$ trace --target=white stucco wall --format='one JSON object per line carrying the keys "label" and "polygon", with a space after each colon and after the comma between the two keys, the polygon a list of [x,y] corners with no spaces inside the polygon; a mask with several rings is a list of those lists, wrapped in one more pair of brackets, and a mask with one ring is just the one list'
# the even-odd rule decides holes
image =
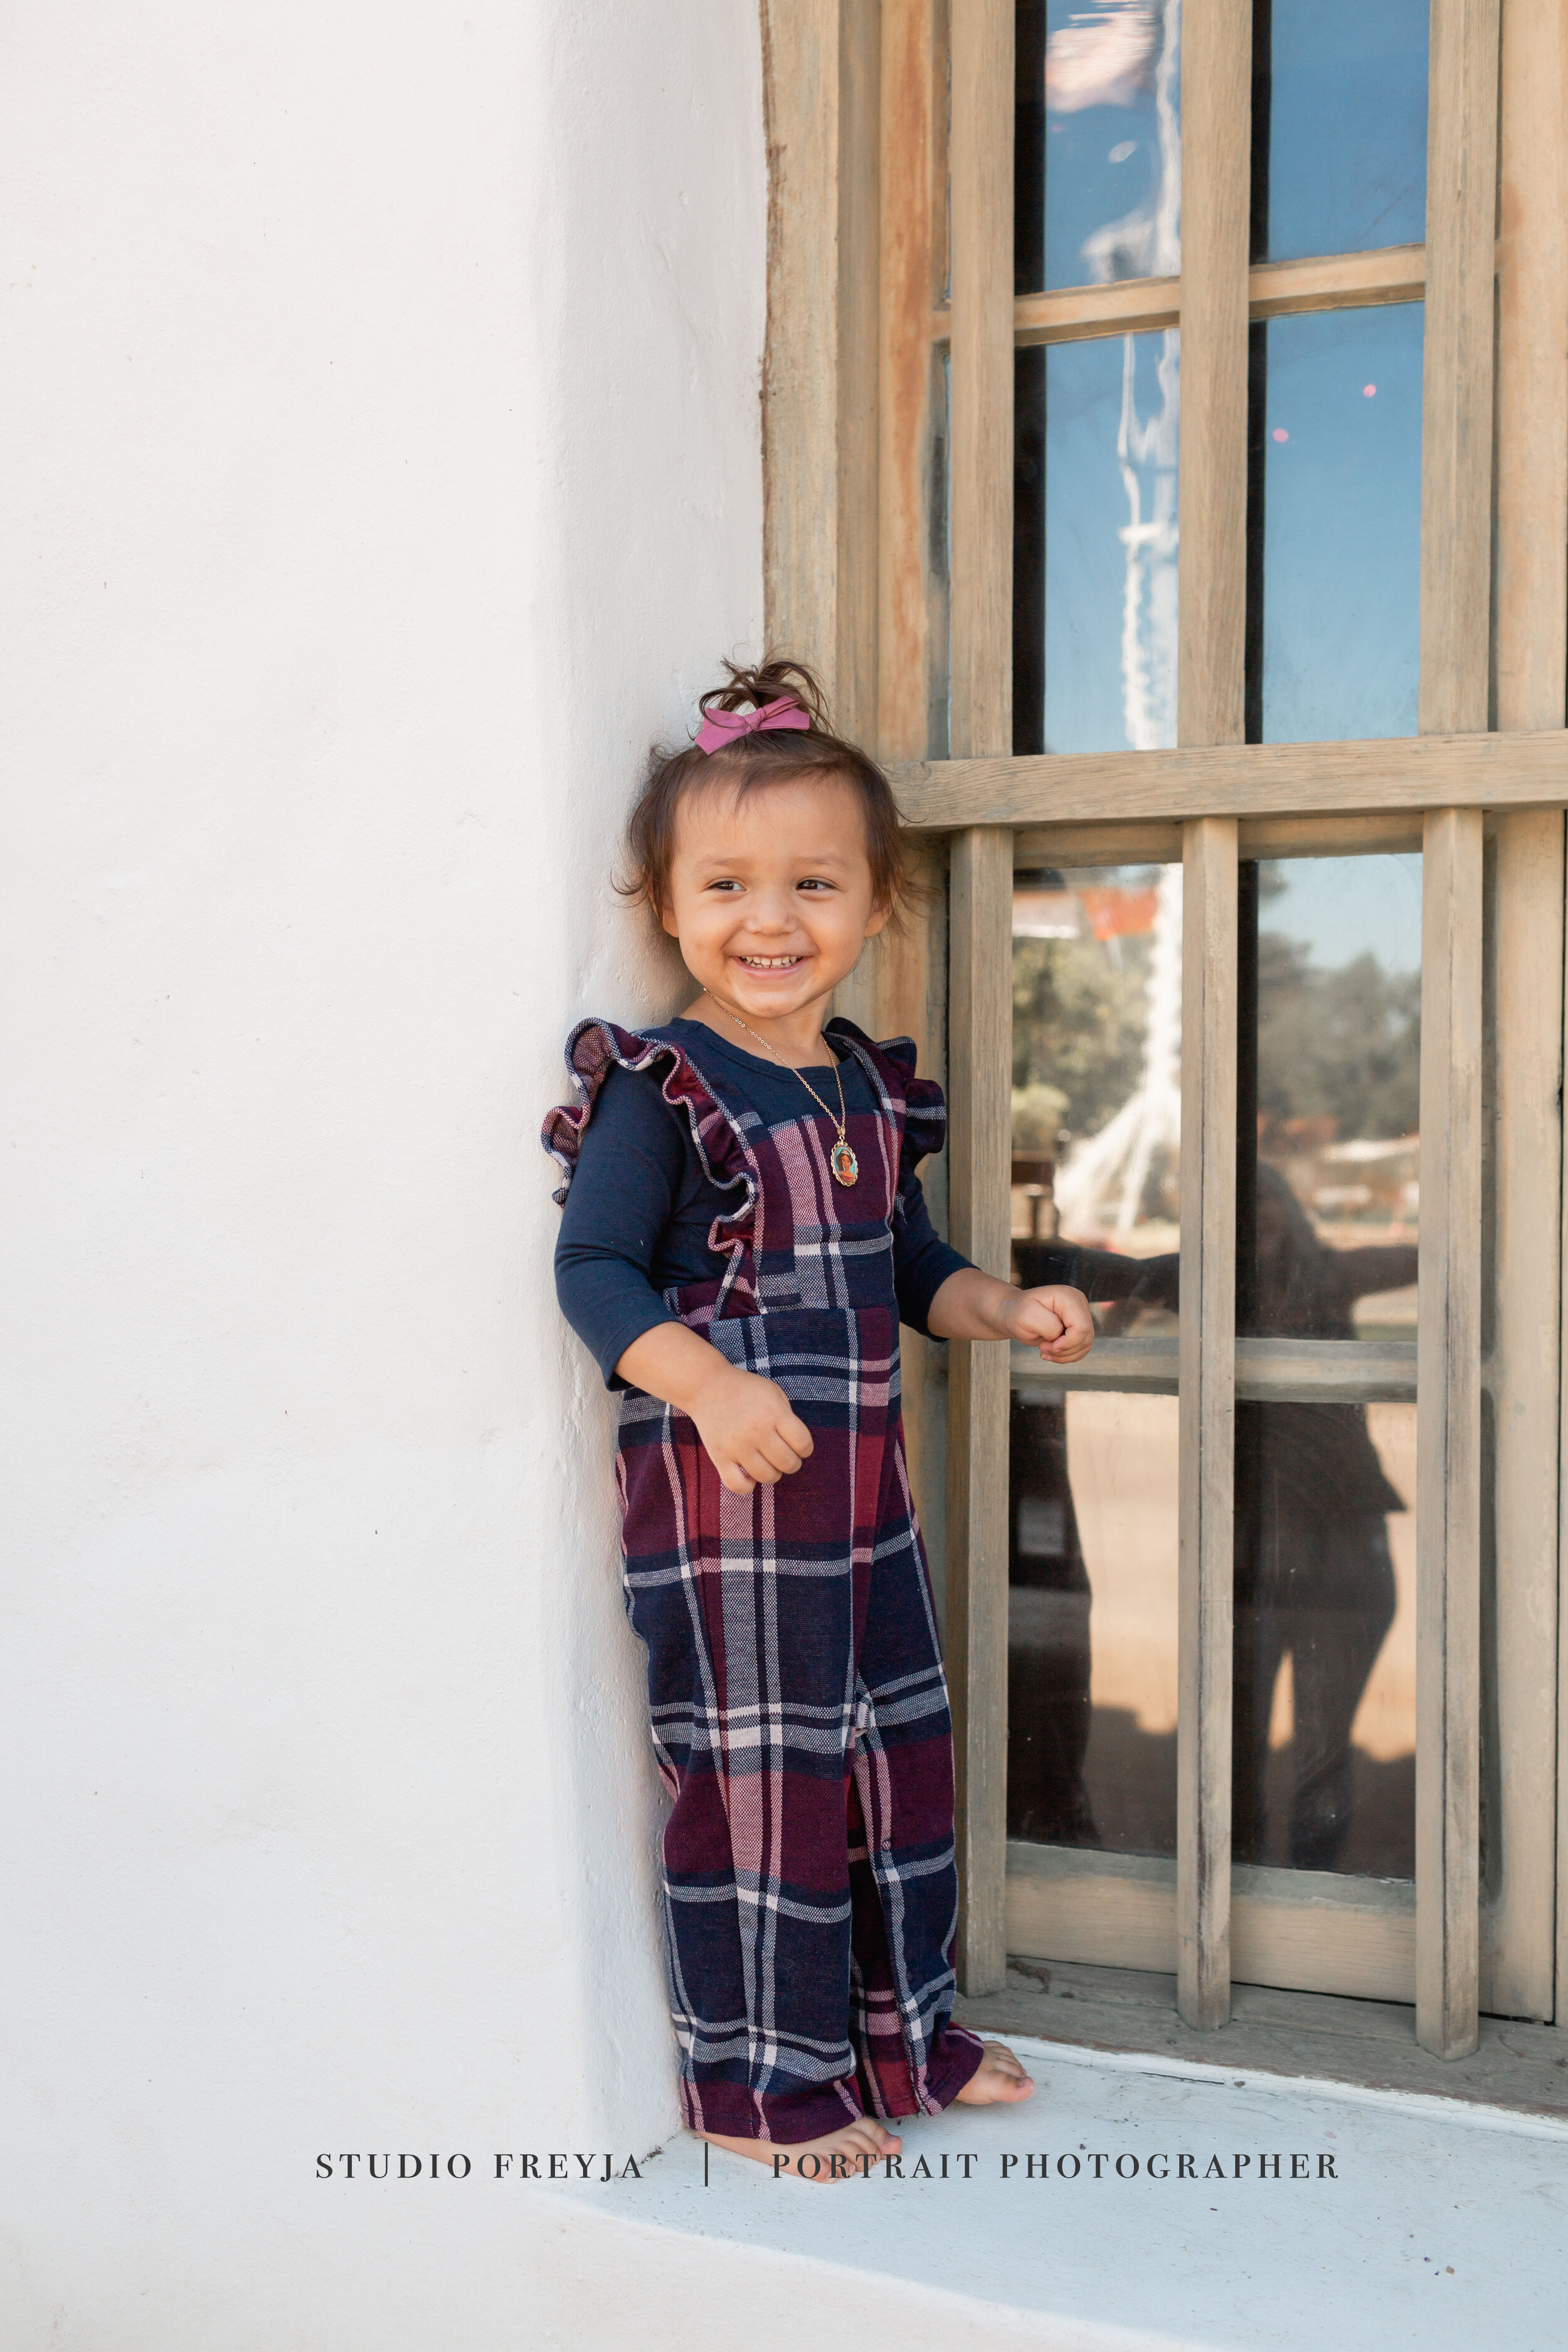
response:
{"label": "white stucco wall", "polygon": [[3,858],[7,1632],[4,1634],[6,2181],[0,2334],[9,2347],[525,2344],[521,2224],[437,2188],[414,2214],[318,2186],[316,2151],[649,2147],[674,2121],[648,1854],[654,1800],[635,1648],[620,1614],[605,1396],[552,1306],[550,1174],[534,1139],[574,1016],[670,1010],[672,973],[608,894],[612,840],[649,730],[679,729],[719,653],[759,639],[765,196],[758,24],[752,0],[57,0],[10,16],[4,76],[5,848]]}

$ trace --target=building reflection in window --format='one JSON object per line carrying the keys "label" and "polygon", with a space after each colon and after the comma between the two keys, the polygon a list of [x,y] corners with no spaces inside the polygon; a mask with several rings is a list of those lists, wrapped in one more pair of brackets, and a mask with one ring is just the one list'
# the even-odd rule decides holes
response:
{"label": "building reflection in window", "polygon": [[[1245,874],[1241,1098],[1251,1151],[1238,1150],[1238,1300],[1243,1335],[1304,1341],[1415,1336],[1420,858],[1305,859]],[[1402,1877],[1413,1870],[1414,1670],[1414,1406],[1295,1400],[1237,1406],[1233,1847],[1237,1860]],[[1079,1394],[1047,1402],[1019,1393],[1011,1405],[1009,1834],[1154,1854],[1174,1852],[1176,1403],[1173,1396]],[[1179,1041],[1168,1000],[1180,971],[1180,888],[1176,868],[1020,876],[1015,948],[1015,1265],[1021,1282],[1078,1281],[1108,1334],[1173,1335],[1178,1308]]]}

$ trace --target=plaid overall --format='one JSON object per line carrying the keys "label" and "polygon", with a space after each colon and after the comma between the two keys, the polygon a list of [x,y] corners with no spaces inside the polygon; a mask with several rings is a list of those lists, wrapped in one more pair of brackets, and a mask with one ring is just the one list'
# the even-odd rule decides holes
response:
{"label": "plaid overall", "polygon": [[708,1237],[724,1266],[715,1279],[667,1293],[668,1304],[733,1363],[777,1381],[812,1433],[815,1452],[799,1471],[742,1497],[725,1491],[689,1418],[641,1391],[624,1393],[618,1455],[627,1614],[647,1648],[653,1740],[673,1805],[663,1837],[664,1909],[685,2121],[695,2129],[793,2144],[825,2134],[868,2110],[884,2118],[942,2109],[977,2068],[980,2041],[950,2024],[956,1906],[951,1723],[930,1583],[908,1480],[901,1432],[892,1236],[901,1183],[946,1132],[941,1089],[915,1077],[910,1040],[877,1045],[838,1019],[827,1030],[865,1068],[878,1108],[848,1118],[859,1181],[843,1189],[828,1172],[836,1126],[802,1093],[802,1115],[772,1128],[697,1068],[683,1043],[588,1021],[573,1033],[567,1055],[586,1101],[552,1114],[542,1139],[569,1172],[607,1067],[658,1068],[665,1098],[686,1112],[706,1171],[737,1196]]}

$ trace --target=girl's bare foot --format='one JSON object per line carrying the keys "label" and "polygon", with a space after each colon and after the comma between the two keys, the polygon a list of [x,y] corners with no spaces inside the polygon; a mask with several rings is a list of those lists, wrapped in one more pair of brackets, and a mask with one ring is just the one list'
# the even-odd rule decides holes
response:
{"label": "girl's bare foot", "polygon": [[[807,2142],[786,2144],[701,2132],[694,2135],[714,2146],[771,2167],[777,2174],[820,2181],[864,2178],[871,2163],[901,2152],[901,2139],[871,2116],[863,2116],[824,2137]],[[801,2169],[802,2159],[816,2160]]]}
{"label": "girl's bare foot", "polygon": [[1015,2103],[1030,2097],[1035,2085],[1018,2058],[1002,2042],[991,2041],[983,2043],[984,2055],[979,2068],[956,2095],[956,2103],[980,2105],[996,2103]]}

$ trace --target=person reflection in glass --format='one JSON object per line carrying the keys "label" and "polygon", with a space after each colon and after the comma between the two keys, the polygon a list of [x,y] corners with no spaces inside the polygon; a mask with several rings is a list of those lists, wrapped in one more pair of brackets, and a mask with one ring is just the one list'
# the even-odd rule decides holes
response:
{"label": "person reflection in glass", "polygon": [[[1274,1692],[1285,1655],[1292,1659],[1294,1731],[1287,1853],[1292,1868],[1335,1869],[1352,1820],[1352,1726],[1394,1612],[1395,1593],[1385,1518],[1408,1507],[1384,1475],[1359,1403],[1238,1402],[1236,1416],[1233,1855],[1238,1863],[1261,1859],[1268,1847],[1266,1769]],[[1089,1589],[1072,1503],[1062,1404],[1028,1404],[1012,1400],[1008,1834],[1052,1843],[1100,1843],[1083,1774],[1090,1724]],[[1406,1244],[1336,1249],[1322,1241],[1282,1176],[1266,1163],[1258,1167],[1256,1333],[1264,1337],[1349,1340],[1358,1297],[1406,1287],[1416,1279],[1416,1249]],[[1014,1246],[1022,1282],[1069,1281],[1093,1302],[1121,1302],[1120,1323],[1142,1307],[1179,1307],[1179,1258],[1173,1254],[1141,1260],[1106,1251],[1020,1241]]]}

